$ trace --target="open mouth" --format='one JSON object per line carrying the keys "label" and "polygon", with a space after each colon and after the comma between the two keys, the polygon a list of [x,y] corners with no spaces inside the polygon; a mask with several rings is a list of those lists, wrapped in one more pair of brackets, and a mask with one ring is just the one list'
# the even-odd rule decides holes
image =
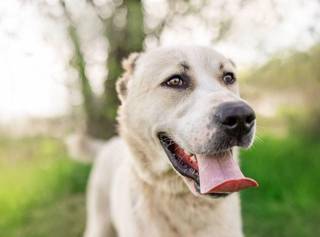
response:
{"label": "open mouth", "polygon": [[191,154],[186,151],[164,133],[159,133],[158,136],[161,144],[163,148],[174,168],[178,172],[182,175],[193,180],[195,189],[198,193],[218,197],[226,196],[230,193],[251,187],[257,187],[258,185],[256,181],[243,175],[237,163],[233,158],[232,152],[231,148],[228,150],[211,155],[200,155]]}

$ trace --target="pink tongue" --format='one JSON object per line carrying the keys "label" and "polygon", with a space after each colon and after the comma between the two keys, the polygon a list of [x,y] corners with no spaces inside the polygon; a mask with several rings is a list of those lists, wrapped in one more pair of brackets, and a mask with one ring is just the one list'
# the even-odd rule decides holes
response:
{"label": "pink tongue", "polygon": [[199,169],[200,187],[200,191],[202,194],[209,193],[227,193],[234,192],[251,187],[257,187],[258,184],[255,180],[245,177],[242,173],[237,162],[233,159],[231,151],[221,155],[213,156],[209,156],[197,155],[197,160]]}

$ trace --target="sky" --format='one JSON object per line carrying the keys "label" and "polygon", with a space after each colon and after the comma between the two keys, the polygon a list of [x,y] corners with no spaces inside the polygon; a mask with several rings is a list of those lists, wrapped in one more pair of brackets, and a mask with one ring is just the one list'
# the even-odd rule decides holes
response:
{"label": "sky", "polygon": [[[15,119],[34,117],[48,117],[62,115],[70,109],[70,104],[76,104],[82,102],[78,95],[71,92],[70,87],[77,79],[77,73],[69,66],[69,61],[72,56],[72,48],[67,38],[65,26],[44,17],[38,10],[35,4],[21,4],[21,0],[1,0],[0,6],[0,121],[11,121]],[[276,14],[270,10],[270,6],[265,1],[259,0],[252,6],[239,11],[231,7],[227,10],[236,17],[233,29],[226,39],[213,45],[216,49],[234,60],[241,69],[246,68],[253,64],[265,62],[269,57],[278,52],[290,48],[304,50],[316,43],[318,39],[307,30],[312,26],[316,29],[313,30],[320,32],[320,26],[316,22],[315,17],[319,10],[319,6],[315,5],[315,1],[305,1],[305,5],[301,5],[300,1],[279,0],[276,10]],[[211,40],[212,30],[208,25],[202,24],[196,17],[192,16],[177,22],[165,30],[161,37],[162,45],[188,44],[212,45]],[[91,79],[95,91],[100,92],[103,79],[106,73],[104,66],[105,64],[107,47],[98,36],[93,42],[92,35],[84,39],[91,43],[86,52],[86,57],[89,61],[88,74]],[[159,6],[165,6],[162,0],[146,0],[146,9],[150,11],[160,10]],[[51,0],[47,2],[53,6],[56,0]],[[58,9],[54,12],[58,17],[61,13]],[[278,15],[282,18],[280,22],[275,20]],[[152,42],[147,42],[147,47],[152,47]],[[83,24],[85,29],[92,26]],[[208,17],[213,13],[208,10]]]}
{"label": "sky", "polygon": [[[67,106],[65,102],[67,101],[68,94],[63,82],[66,75],[64,58],[66,53],[64,48],[58,50],[43,37],[44,28],[50,26],[45,24],[37,12],[36,8],[32,6],[22,6],[15,0],[0,1],[0,76],[0,120],[9,120],[19,117],[49,116],[61,113],[65,111]],[[52,30],[57,31],[61,30],[56,25]]]}

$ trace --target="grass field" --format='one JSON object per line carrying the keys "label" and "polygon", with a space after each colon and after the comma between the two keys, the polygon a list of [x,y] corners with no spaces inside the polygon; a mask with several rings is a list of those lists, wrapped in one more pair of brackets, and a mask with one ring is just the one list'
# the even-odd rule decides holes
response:
{"label": "grass field", "polygon": [[251,190],[243,191],[242,196],[244,220],[244,228],[247,236],[256,237],[268,237],[273,236],[280,237],[303,237],[320,236],[320,207],[319,203],[320,193],[319,183],[320,179],[320,143],[312,143],[298,139],[289,138],[277,139],[270,137],[264,137],[262,141],[258,142],[251,150],[242,153],[242,165],[247,174],[257,179],[261,187],[257,190]]}
{"label": "grass field", "polygon": [[89,172],[89,167],[74,162],[69,159],[65,150],[61,143],[54,139],[40,137],[36,138],[31,138],[15,140],[7,139],[0,139],[0,237],[42,237],[59,236],[64,237],[81,236],[84,224],[84,194],[86,182]]}
{"label": "grass field", "polygon": [[[86,181],[89,173],[90,167],[71,161],[61,143],[56,139],[42,137],[14,140],[0,137],[0,237],[51,237],[55,236],[68,237],[81,236],[84,226],[84,194]],[[257,179],[260,184],[260,188],[242,192],[242,197],[244,221],[244,229],[247,237],[295,237],[320,236],[320,189],[318,184],[320,180],[320,143],[302,141],[301,139],[276,138],[263,136],[262,141],[258,141],[252,149],[242,153],[242,164],[246,174]]]}

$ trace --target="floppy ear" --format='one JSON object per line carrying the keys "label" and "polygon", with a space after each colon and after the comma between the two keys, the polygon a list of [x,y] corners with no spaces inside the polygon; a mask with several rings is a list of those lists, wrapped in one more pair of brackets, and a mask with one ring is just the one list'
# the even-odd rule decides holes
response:
{"label": "floppy ear", "polygon": [[136,62],[140,54],[138,53],[131,53],[128,57],[122,61],[122,66],[124,70],[124,72],[120,78],[118,80],[116,84],[116,88],[118,95],[118,96],[122,103],[124,101],[127,95],[127,86],[130,79],[134,71],[135,65]]}

